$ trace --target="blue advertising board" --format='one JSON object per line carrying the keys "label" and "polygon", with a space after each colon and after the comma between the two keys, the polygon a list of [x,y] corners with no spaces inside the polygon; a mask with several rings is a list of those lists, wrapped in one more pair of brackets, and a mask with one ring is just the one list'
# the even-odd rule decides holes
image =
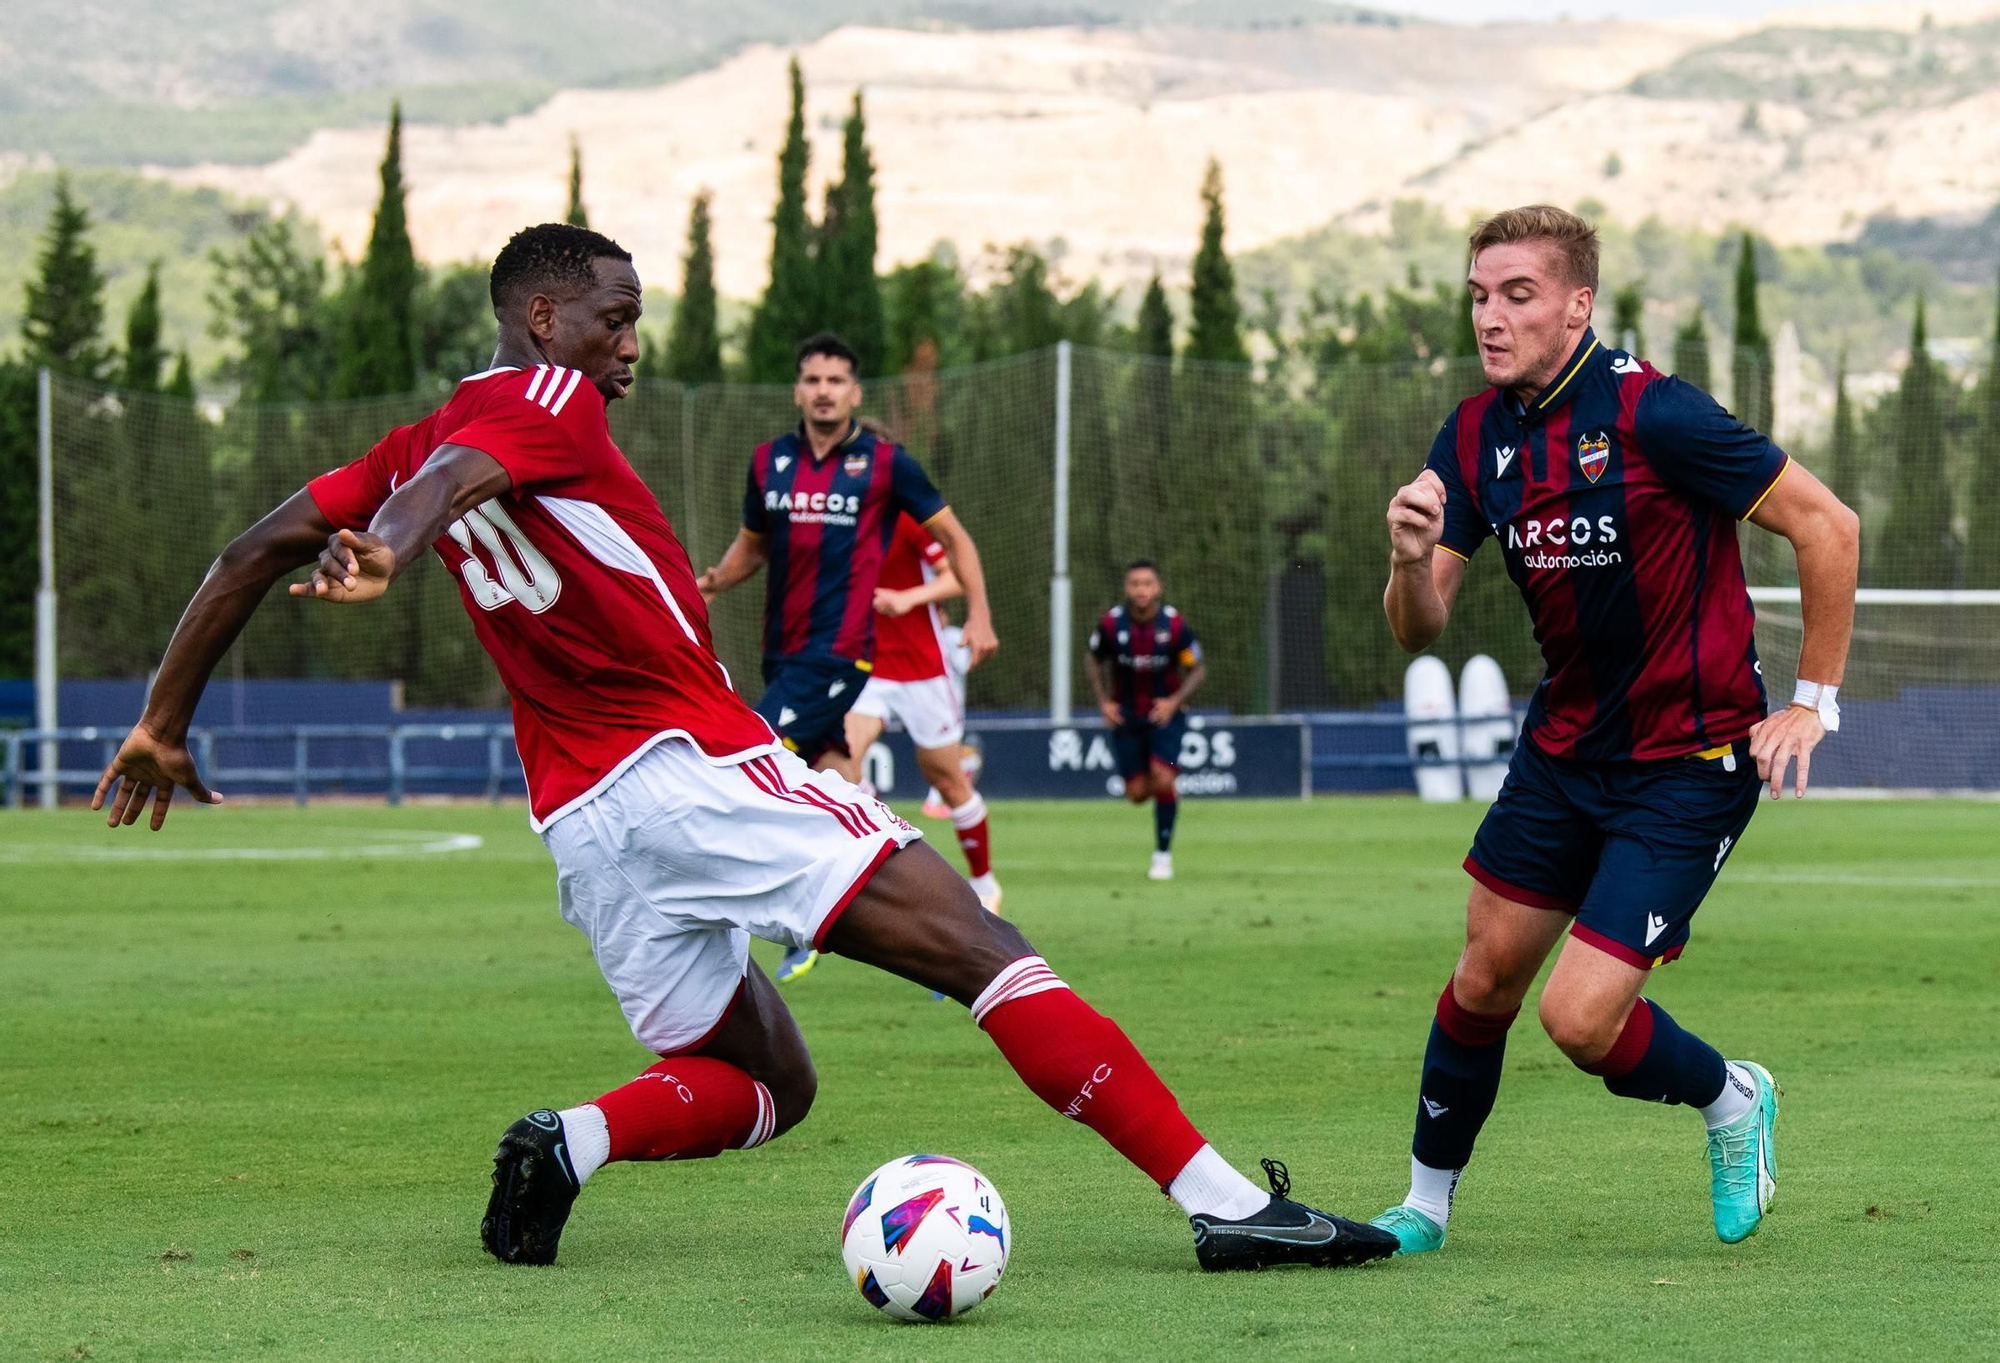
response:
{"label": "blue advertising board", "polygon": [[[1121,798],[1123,792],[1109,733],[1101,724],[1054,725],[1045,721],[1005,720],[972,723],[967,741],[982,750],[981,793],[995,799],[1064,799]],[[1180,753],[1180,794],[1190,798],[1304,798],[1311,792],[1310,730],[1304,720],[1286,717],[1249,719],[1191,716]],[[926,786],[916,766],[914,749],[905,733],[887,733],[867,754],[866,774],[880,792],[892,799],[921,798]]]}

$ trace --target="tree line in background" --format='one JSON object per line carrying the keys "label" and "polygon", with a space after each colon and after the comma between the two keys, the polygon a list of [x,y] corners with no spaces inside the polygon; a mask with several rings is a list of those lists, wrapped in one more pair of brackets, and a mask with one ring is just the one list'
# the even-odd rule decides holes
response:
{"label": "tree line in background", "polygon": [[[1003,369],[961,371],[1070,342],[1105,353],[1078,372],[1076,447],[1103,453],[1074,502],[1081,609],[1096,610],[1125,558],[1147,553],[1169,564],[1172,592],[1213,642],[1214,700],[1244,707],[1370,700],[1391,673],[1379,617],[1381,506],[1416,465],[1451,402],[1481,385],[1463,287],[1410,269],[1402,288],[1307,295],[1289,308],[1269,289],[1247,298],[1226,251],[1222,169],[1211,162],[1202,184],[1203,224],[1180,322],[1156,273],[1130,322],[1098,281],[1067,282],[1048,253],[1023,243],[1004,249],[976,288],[948,251],[878,273],[874,168],[858,91],[843,129],[841,174],[811,214],[803,81],[794,62],[787,134],[780,152],[768,288],[728,346],[714,283],[710,196],[693,201],[678,302],[664,338],[642,348],[641,375],[682,385],[789,383],[796,339],[821,328],[845,334],[885,383],[883,413],[956,497],[955,479],[1034,482],[1047,445],[996,395]],[[213,255],[212,327],[234,343],[222,374],[243,400],[221,427],[199,415],[188,357],[162,347],[156,279],[140,295],[111,346],[87,211],[61,181],[27,296],[20,361],[0,361],[0,533],[12,566],[0,591],[0,675],[26,675],[33,641],[35,368],[144,397],[91,409],[118,432],[92,445],[101,466],[71,484],[90,493],[98,568],[65,582],[67,619],[120,618],[134,590],[149,597],[143,638],[93,629],[83,675],[150,668],[220,533],[250,521],[313,473],[352,457],[371,437],[302,404],[409,394],[407,420],[490,356],[493,328],[483,266],[423,267],[406,226],[400,111],[392,108],[373,229],[360,261],[331,272],[296,218],[261,219],[235,251]],[[1870,525],[1865,580],[1884,586],[2000,586],[2000,373],[1991,367],[1974,390],[1952,383],[1928,353],[1921,297],[1899,389],[1863,410],[1849,397],[1843,361],[1826,448],[1800,451]],[[259,667],[284,676],[363,666],[410,678],[462,668],[464,643],[409,629],[331,664],[304,633],[259,650]],[[1746,231],[1738,244],[1729,384],[1740,416],[1767,428],[1774,408],[1771,343],[1758,311],[1758,244]],[[1018,496],[968,520],[985,541],[1044,545],[1050,508]],[[1672,368],[1705,388],[1711,383],[1707,323],[1699,310],[1671,337]],[[1644,346],[1645,289],[1633,280],[1609,292],[1610,340]],[[1015,651],[989,679],[994,704],[1039,683],[1032,651]],[[1291,621],[1285,665],[1302,694],[1288,698],[1267,667],[1271,619]],[[114,530],[177,562],[134,581]],[[581,149],[571,143],[567,220],[587,225]],[[1531,676],[1526,630],[1482,645]],[[739,470],[731,466],[710,507],[683,518],[727,522]],[[174,516],[206,518],[215,535],[164,535],[167,486]],[[1497,571],[1469,579],[1468,603],[1512,591]],[[709,482],[685,448],[658,477]],[[782,394],[744,397],[759,421],[782,420]],[[1763,553],[1754,578],[1779,581],[1790,564]]]}

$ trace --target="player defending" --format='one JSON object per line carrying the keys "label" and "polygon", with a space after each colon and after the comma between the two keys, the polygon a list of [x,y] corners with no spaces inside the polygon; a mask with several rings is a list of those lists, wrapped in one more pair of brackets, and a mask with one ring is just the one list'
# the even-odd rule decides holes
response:
{"label": "player defending", "polygon": [[939,542],[910,516],[900,516],[874,594],[876,645],[873,671],[845,719],[845,756],[833,764],[849,781],[860,783],[863,757],[892,717],[911,735],[922,775],[943,800],[967,861],[970,883],[988,910],[998,912],[1003,894],[992,872],[987,808],[962,766],[965,725],[960,683],[951,665],[951,648],[937,604],[964,594]]}
{"label": "player defending", "polygon": [[[799,344],[794,399],[803,416],[799,427],[757,448],[751,461],[740,530],[720,562],[699,577],[701,594],[709,599],[743,582],[768,561],[763,671],[766,687],[756,708],[788,747],[816,768],[829,766],[848,753],[844,717],[860,695],[873,669],[876,587],[900,512],[914,518],[938,541],[968,600],[965,643],[975,667],[996,649],[978,551],[917,460],[854,418],[863,396],[855,353],[839,337],[823,332]],[[806,974],[818,959],[813,946],[788,950],[776,977],[783,984]]]}
{"label": "player defending", "polygon": [[1099,709],[1112,732],[1118,765],[1128,799],[1136,804],[1154,800],[1155,847],[1147,875],[1160,882],[1174,877],[1171,847],[1178,809],[1177,774],[1186,721],[1182,707],[1207,676],[1200,647],[1189,624],[1173,606],[1163,604],[1160,572],[1153,562],[1141,558],[1125,571],[1125,602],[1105,615],[1089,639],[1092,662],[1088,671]]}
{"label": "player defending", "polygon": [[490,289],[501,333],[492,368],[463,380],[437,412],[388,434],[364,458],[316,479],[234,540],[211,569],[177,627],[141,717],[104,773],[93,801],[117,827],[145,814],[161,829],[176,785],[213,804],[185,742],[190,719],[211,671],[277,580],[317,561],[293,598],[358,604],[383,595],[429,544],[458,581],[464,606],[510,693],[534,827],[554,855],[561,912],[584,933],[637,1039],[664,1058],[626,1085],[560,1112],[538,1108],[502,1135],[481,1240],[503,1263],[550,1264],[578,1191],[606,1161],[702,1158],[768,1141],[805,1118],[817,1085],[809,1053],[781,998],[747,953],[750,934],[790,946],[819,944],[959,999],[1037,1096],[1098,1132],[1188,1211],[1204,1268],[1348,1264],[1392,1253],[1395,1238],[1293,1203],[1260,1191],[1208,1146],[1122,1030],[1084,1003],[905,823],[834,774],[812,772],[735,693],[715,655],[694,575],[655,498],[610,439],[605,408],[632,384],[642,293],[628,255],[602,235],[551,223],[517,233],[494,262]]}
{"label": "player defending", "polygon": [[[1571,1061],[1620,1096],[1694,1107],[1706,1122],[1715,1233],[1729,1244],[1754,1234],[1774,1192],[1777,1087],[1761,1064],[1726,1059],[1641,994],[1651,968],[1681,955],[1693,915],[1749,823],[1764,781],[1775,799],[1794,760],[1796,796],[1805,795],[1810,752],[1839,721],[1835,700],[1852,630],[1859,522],[1815,477],[1696,388],[1598,342],[1589,326],[1598,278],[1599,240],[1588,222],[1553,207],[1510,209],[1480,224],[1471,236],[1470,303],[1488,390],[1462,403],[1439,432],[1423,474],[1396,494],[1387,512],[1393,563],[1384,606],[1397,641],[1416,653],[1442,634],[1470,556],[1490,533],[1527,604],[1547,663],[1501,792],[1479,828],[1464,867],[1473,878],[1464,951],[1436,1007],[1422,1072],[1408,1198],[1376,1219],[1411,1253],[1442,1245],[1454,1192],[1498,1091],[1506,1035],[1545,956],[1569,932],[1538,1004],[1542,1026]],[[1792,704],[1768,718],[1736,530],[1742,519],[1789,539],[1796,553],[1805,628]]]}

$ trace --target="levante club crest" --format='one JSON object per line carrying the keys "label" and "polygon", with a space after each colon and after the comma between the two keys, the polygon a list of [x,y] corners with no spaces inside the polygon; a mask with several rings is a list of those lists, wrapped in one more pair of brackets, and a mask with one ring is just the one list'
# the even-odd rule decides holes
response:
{"label": "levante club crest", "polygon": [[1580,435],[1577,450],[1578,466],[1591,484],[1597,482],[1608,463],[1610,444],[1607,436],[1601,432]]}

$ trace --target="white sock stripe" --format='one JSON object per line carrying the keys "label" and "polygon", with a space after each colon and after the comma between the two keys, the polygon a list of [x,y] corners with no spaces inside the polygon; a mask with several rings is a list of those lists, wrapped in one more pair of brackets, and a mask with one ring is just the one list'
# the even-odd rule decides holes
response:
{"label": "white sock stripe", "polygon": [[951,818],[954,828],[961,831],[975,827],[987,819],[987,808],[982,796],[976,790],[963,805],[951,810]]}
{"label": "white sock stripe", "polygon": [[1003,1004],[1038,993],[1067,988],[1066,983],[1038,956],[1028,956],[1011,963],[996,976],[974,1001],[971,1012],[975,1023],[982,1023],[987,1015]]}
{"label": "white sock stripe", "polygon": [[766,1085],[753,1080],[754,1090],[757,1102],[757,1113],[750,1132],[740,1148],[745,1149],[753,1148],[770,1139],[775,1123],[774,1105]]}

